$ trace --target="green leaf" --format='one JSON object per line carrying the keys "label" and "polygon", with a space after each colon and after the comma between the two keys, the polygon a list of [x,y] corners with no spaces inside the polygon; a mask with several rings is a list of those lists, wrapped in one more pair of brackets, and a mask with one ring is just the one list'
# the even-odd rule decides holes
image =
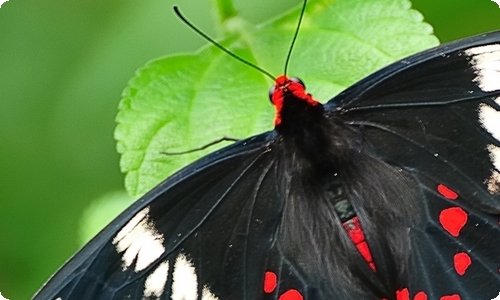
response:
{"label": "green leaf", "polygon": [[[121,155],[121,170],[126,173],[126,188],[130,194],[137,196],[143,194],[175,171],[218,147],[226,145],[222,143],[203,151],[181,155],[166,155],[161,153],[190,150],[204,145],[225,136],[242,139],[261,132],[272,129],[274,109],[269,103],[267,91],[273,82],[262,74],[230,57],[212,45],[208,45],[196,53],[192,54],[169,56],[150,62],[131,79],[120,104],[115,135],[118,151]],[[432,27],[424,22],[421,14],[411,9],[409,0],[310,0],[289,65],[289,75],[300,76],[316,99],[324,102],[363,77],[396,60],[438,44],[437,38],[432,35]],[[224,38],[221,43],[233,52],[277,76],[283,72],[285,59],[297,22],[299,6],[289,12],[265,24],[251,27],[237,16],[222,24],[231,35]]]}

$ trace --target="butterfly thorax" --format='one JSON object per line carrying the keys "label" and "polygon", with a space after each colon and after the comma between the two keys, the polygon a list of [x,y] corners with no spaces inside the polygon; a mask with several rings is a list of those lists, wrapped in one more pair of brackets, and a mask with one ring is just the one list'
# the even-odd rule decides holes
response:
{"label": "butterfly thorax", "polygon": [[314,99],[311,94],[307,93],[303,82],[297,78],[282,75],[276,79],[275,84],[271,89],[270,94],[270,100],[276,109],[275,122],[275,129],[283,138],[288,148],[292,148],[302,155],[306,161],[310,161],[314,165],[323,165],[322,161],[318,155],[320,151],[328,147],[328,138],[325,129],[326,120],[323,105]]}

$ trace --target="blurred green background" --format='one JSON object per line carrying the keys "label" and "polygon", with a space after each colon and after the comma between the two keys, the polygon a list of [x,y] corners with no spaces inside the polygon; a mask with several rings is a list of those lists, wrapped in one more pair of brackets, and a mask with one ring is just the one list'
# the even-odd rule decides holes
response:
{"label": "blurred green background", "polygon": [[[172,13],[173,0],[121,1],[72,0],[11,0],[0,7],[0,292],[9,299],[28,299],[51,274],[79,247],[77,229],[82,213],[91,201],[111,191],[123,190],[123,176],[119,171],[117,154],[113,137],[114,121],[121,92],[136,69],[149,60],[169,53],[194,50],[206,43],[179,21]],[[442,42],[500,28],[500,9],[496,3],[488,0],[413,0],[413,6],[422,12]],[[296,0],[253,1],[235,0],[235,5],[248,20],[257,23],[286,10],[300,1]],[[177,0],[185,15],[212,36],[217,36],[212,20],[209,0]]]}

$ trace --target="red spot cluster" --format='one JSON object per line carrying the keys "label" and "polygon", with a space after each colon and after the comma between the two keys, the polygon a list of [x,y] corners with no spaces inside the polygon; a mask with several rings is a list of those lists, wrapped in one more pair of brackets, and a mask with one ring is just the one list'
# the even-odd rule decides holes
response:
{"label": "red spot cluster", "polygon": [[[403,289],[396,291],[396,299],[399,300],[411,300],[409,291],[407,288],[403,288]],[[425,292],[421,291],[421,292],[416,293],[412,300],[428,300],[428,296]],[[456,294],[452,294],[454,295],[446,295],[439,298],[439,300],[461,300],[460,296]],[[385,298],[381,300],[388,300]]]}
{"label": "red spot cluster", "polygon": [[[458,237],[462,229],[468,221],[468,215],[462,208],[458,207],[450,207],[442,210],[439,216],[439,221],[441,225],[448,233],[454,237]],[[454,255],[453,260],[455,269],[458,274],[462,276],[464,275],[467,269],[471,264],[471,259],[469,255],[465,252],[461,252]],[[458,194],[449,188],[443,185],[444,184],[439,184],[437,188],[438,192],[444,197],[451,200],[455,200],[458,198]]]}
{"label": "red spot cluster", "polygon": [[[458,237],[462,229],[468,221],[468,214],[461,208],[457,206],[444,209],[439,213],[439,221],[444,230],[454,237]],[[453,260],[455,270],[461,277],[465,274],[472,262],[471,258],[466,252],[459,252],[454,255]],[[458,199],[459,194],[448,187],[440,183],[437,187],[438,193],[448,200],[454,200]],[[411,300],[409,290],[406,288],[396,291],[396,300]],[[457,294],[453,294],[451,295],[445,295],[440,297],[439,300],[461,300],[461,297]],[[413,300],[428,300],[428,296],[425,292],[421,291],[414,295]],[[386,298],[381,300],[387,300]]]}
{"label": "red spot cluster", "polygon": [[358,217],[354,217],[354,218],[343,223],[343,227],[347,232],[350,238],[360,253],[373,271],[376,271],[376,269],[369,247],[367,243],[359,221]]}
{"label": "red spot cluster", "polygon": [[[448,233],[454,237],[458,237],[462,228],[464,227],[468,219],[468,214],[461,208],[457,206],[448,208],[442,210],[439,216],[439,221],[441,225]],[[375,265],[358,218],[354,218],[344,223],[343,226],[347,232],[350,238],[360,253],[373,271],[376,271]],[[453,260],[455,270],[459,275],[463,276],[466,272],[472,262],[471,257],[466,252],[459,252],[454,255]],[[410,293],[407,287],[396,291],[396,300],[429,300],[425,292],[421,291],[415,294],[413,299],[410,299]],[[275,273],[271,271],[266,271],[264,281],[264,293],[271,293],[277,288],[277,277]],[[299,291],[295,289],[289,289],[279,296],[279,300],[303,300],[303,297]],[[458,194],[454,191],[442,184],[438,184],[437,190],[441,195],[447,199],[452,200],[458,199]],[[461,300],[461,297],[457,294],[440,296],[439,300]],[[387,300],[386,297],[380,300]]]}
{"label": "red spot cluster", "polygon": [[[274,272],[270,271],[266,271],[265,274],[264,281],[264,285],[263,289],[265,293],[271,293],[276,289],[277,285],[277,276]],[[278,300],[303,300],[303,296],[302,295],[298,290],[294,289],[289,289],[280,295]]]}

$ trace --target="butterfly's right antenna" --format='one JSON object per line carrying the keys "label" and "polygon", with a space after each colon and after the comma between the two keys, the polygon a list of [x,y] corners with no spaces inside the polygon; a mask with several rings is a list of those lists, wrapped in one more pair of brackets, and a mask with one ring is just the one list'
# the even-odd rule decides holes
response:
{"label": "butterfly's right antenna", "polygon": [[230,56],[243,63],[259,71],[274,81],[275,80],[275,76],[274,76],[265,70],[250,62],[238,56],[227,49],[214,40],[206,34],[196,27],[183,16],[176,5],[173,8],[176,14],[184,23],[201,36],[205,39],[224,52]]}
{"label": "butterfly's right antenna", "polygon": [[297,25],[296,30],[293,37],[291,45],[288,52],[285,64],[284,73],[282,74],[287,75],[287,71],[289,62],[294,45],[297,38],[298,34],[305,11],[307,0],[303,0],[303,4],[299,18],[298,24]]}

